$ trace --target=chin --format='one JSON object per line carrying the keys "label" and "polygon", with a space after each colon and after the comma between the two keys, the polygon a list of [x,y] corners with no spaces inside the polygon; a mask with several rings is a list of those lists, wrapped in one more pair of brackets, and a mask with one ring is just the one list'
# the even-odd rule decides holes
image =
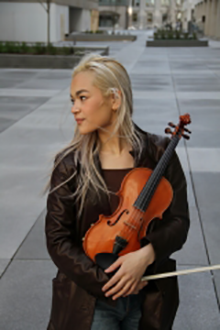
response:
{"label": "chin", "polygon": [[94,129],[88,129],[79,127],[79,132],[81,135],[85,135],[93,132],[97,130],[93,128]]}

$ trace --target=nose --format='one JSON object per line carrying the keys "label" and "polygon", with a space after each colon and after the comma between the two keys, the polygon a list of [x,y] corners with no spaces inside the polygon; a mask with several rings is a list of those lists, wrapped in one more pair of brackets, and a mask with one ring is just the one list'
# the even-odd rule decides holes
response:
{"label": "nose", "polygon": [[72,104],[71,112],[74,114],[80,111],[78,105],[77,107],[75,103],[73,106]]}

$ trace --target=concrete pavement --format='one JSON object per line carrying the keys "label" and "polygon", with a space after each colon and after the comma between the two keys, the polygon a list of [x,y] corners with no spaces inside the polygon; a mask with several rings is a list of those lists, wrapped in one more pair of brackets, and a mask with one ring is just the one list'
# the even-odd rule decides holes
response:
{"label": "concrete pavement", "polygon": [[[1,213],[0,222],[0,330],[45,330],[48,321],[51,301],[52,279],[57,271],[46,250],[44,232],[44,224],[46,197],[42,198],[40,193],[46,182],[46,177],[52,165],[52,155],[69,142],[72,136],[74,121],[70,112],[69,89],[71,78],[71,70],[44,70],[0,69],[0,149],[1,153],[0,174]],[[162,135],[169,120],[177,123],[179,114],[191,113],[192,123],[189,128],[192,132],[191,140],[185,142],[181,140],[177,150],[187,179],[191,221],[191,226],[187,242],[182,250],[173,255],[177,260],[179,269],[191,268],[220,263],[220,220],[219,198],[220,194],[220,137],[219,133],[220,113],[220,47],[216,41],[210,43],[210,48],[145,48],[146,34],[139,33],[137,41],[133,43],[109,42],[110,53],[123,63],[129,72],[133,86],[134,100],[134,121],[145,130]],[[220,298],[220,271],[181,276],[178,278],[180,287],[180,305],[173,330],[216,330],[220,328],[219,302]]]}

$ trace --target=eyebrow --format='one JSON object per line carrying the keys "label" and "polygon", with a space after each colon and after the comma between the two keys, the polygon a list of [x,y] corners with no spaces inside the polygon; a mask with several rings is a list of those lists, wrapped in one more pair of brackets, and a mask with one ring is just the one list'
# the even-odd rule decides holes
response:
{"label": "eyebrow", "polygon": [[[80,90],[76,92],[76,96],[77,96],[83,92],[87,92],[87,93],[90,91],[83,89],[81,90]],[[70,97],[73,98],[73,97],[70,93]]]}

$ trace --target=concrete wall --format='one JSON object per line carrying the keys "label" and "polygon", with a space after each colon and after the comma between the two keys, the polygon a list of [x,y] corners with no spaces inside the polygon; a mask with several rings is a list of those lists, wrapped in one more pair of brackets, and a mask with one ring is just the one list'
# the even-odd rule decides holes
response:
{"label": "concrete wall", "polygon": [[[99,0],[51,0],[51,2],[59,5],[66,6],[72,6],[87,9],[98,9],[98,4]],[[7,0],[7,4],[8,3],[36,3],[38,2],[39,4],[38,0]],[[0,4],[2,2],[6,2],[5,0],[0,0]],[[44,2],[47,0],[43,0]]]}
{"label": "concrete wall", "polygon": [[[220,0],[209,0],[205,1],[202,1],[198,3],[195,7],[195,15],[196,23],[203,29],[205,36],[211,37],[213,38],[220,39]],[[203,22],[203,17],[205,18],[205,22]]]}
{"label": "concrete wall", "polygon": [[69,33],[69,7],[57,5],[52,5],[51,10],[51,41],[53,42],[61,40],[64,40],[65,34],[68,33]]}
{"label": "concrete wall", "polygon": [[69,17],[70,25],[70,33],[75,31],[79,31],[90,30],[91,28],[91,17],[90,10],[83,9],[77,8],[70,8],[70,19]]}
{"label": "concrete wall", "polygon": [[[47,42],[47,13],[39,3],[14,3],[0,2],[0,41],[14,41],[37,42]],[[69,32],[69,8],[64,6],[57,5],[52,2],[50,12],[50,30],[51,42],[62,40],[64,38],[64,34]]]}

